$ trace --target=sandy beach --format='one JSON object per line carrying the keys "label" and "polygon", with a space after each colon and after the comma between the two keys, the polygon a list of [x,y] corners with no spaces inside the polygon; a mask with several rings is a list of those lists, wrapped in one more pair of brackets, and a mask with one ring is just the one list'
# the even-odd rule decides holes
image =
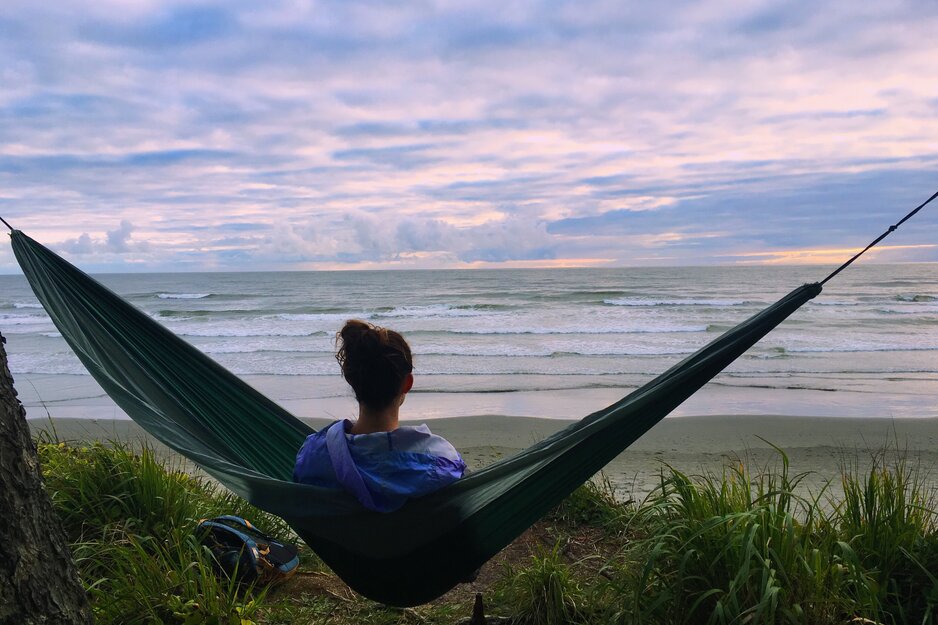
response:
{"label": "sandy beach", "polygon": [[[889,457],[894,457],[898,449],[913,463],[918,463],[938,486],[938,474],[931,470],[938,462],[938,418],[899,419],[723,415],[666,418],[605,468],[603,474],[613,482],[620,498],[639,500],[656,486],[661,469],[667,464],[688,473],[716,471],[747,457],[752,468],[778,464],[780,458],[768,442],[785,450],[793,473],[809,473],[804,482],[805,487],[816,489],[829,480],[837,478],[844,462],[867,466],[874,454],[886,449]],[[518,451],[571,423],[563,420],[485,415],[472,417],[434,419],[430,423],[432,430],[450,440],[461,452],[471,468],[479,468]],[[133,422],[127,420],[58,418],[54,419],[29,419],[35,433],[54,427],[58,439],[66,441],[118,440],[133,443],[154,441]],[[307,420],[315,428],[328,424],[328,419]],[[162,454],[169,452],[155,444]]]}

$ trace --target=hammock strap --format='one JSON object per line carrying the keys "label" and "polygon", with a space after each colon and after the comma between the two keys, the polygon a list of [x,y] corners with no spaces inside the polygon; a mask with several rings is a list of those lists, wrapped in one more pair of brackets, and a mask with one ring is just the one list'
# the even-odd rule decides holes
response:
{"label": "hammock strap", "polygon": [[819,283],[822,286],[859,258],[863,254],[876,245],[905,222],[927,205],[938,197],[938,190],[933,195],[910,212],[898,222],[890,227],[861,251],[844,263]]}
{"label": "hammock strap", "polygon": [[8,227],[11,232],[15,231],[14,230],[14,228],[5,220],[1,217],[0,218],[0,222],[1,222]]}

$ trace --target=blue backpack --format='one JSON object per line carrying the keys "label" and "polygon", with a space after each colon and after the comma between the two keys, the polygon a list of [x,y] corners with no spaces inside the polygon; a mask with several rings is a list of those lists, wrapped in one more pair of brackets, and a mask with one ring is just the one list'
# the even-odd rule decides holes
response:
{"label": "blue backpack", "polygon": [[199,521],[199,527],[202,543],[212,551],[217,565],[228,577],[243,583],[257,582],[267,584],[285,581],[295,573],[299,564],[298,550],[296,546],[273,538],[260,531],[244,518],[232,515],[227,515]]}

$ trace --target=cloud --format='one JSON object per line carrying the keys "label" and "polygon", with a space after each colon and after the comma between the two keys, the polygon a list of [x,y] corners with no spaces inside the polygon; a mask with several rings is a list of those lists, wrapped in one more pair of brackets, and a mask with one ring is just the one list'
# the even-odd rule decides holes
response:
{"label": "cloud", "polygon": [[[919,190],[934,184],[934,169],[899,169],[838,175],[820,174],[738,180],[734,189],[698,189],[672,203],[650,211],[612,210],[601,214],[556,220],[548,226],[548,232],[555,235],[586,236],[600,231],[610,236],[628,236],[637,232],[648,233],[672,232],[681,234],[678,238],[653,240],[652,247],[667,248],[685,263],[734,262],[738,255],[762,248],[765,258],[777,263],[779,258],[797,259],[786,251],[792,248],[850,248],[870,241],[923,200]],[[926,216],[913,227],[906,226],[890,238],[890,242],[933,241],[938,234],[938,220]],[[931,257],[915,246],[907,248],[909,257],[920,261]],[[892,261],[903,259],[903,254],[889,254]]]}
{"label": "cloud", "polygon": [[109,251],[117,253],[124,253],[130,251],[130,247],[129,243],[133,228],[132,224],[128,220],[123,220],[118,229],[107,232],[105,247]]}
{"label": "cloud", "polygon": [[[736,253],[849,247],[933,191],[938,160],[936,103],[938,6],[933,3],[728,3],[628,4],[606,0],[575,3],[521,0],[492,11],[489,3],[281,2],[146,0],[136,3],[10,0],[0,16],[0,214],[35,237],[82,256],[82,264],[117,271],[135,268],[285,269],[310,266],[460,266],[473,263],[563,263],[567,259],[602,259],[613,264],[738,262]],[[910,236],[933,237],[938,227],[931,212],[922,211]],[[935,249],[902,248],[888,259],[938,260]],[[0,258],[0,271],[15,271],[8,255]]]}
{"label": "cloud", "polygon": [[131,241],[132,234],[135,229],[132,223],[126,220],[122,220],[118,228],[106,232],[103,239],[93,239],[89,233],[82,233],[79,237],[61,242],[54,247],[71,255],[81,256],[96,255],[135,254],[148,251],[150,247],[146,241]]}
{"label": "cloud", "polygon": [[236,16],[222,7],[206,6],[180,6],[150,12],[138,18],[119,22],[102,20],[86,21],[79,24],[78,32],[81,38],[105,45],[160,50],[170,48],[196,45],[219,40],[225,37],[237,37],[240,33]]}
{"label": "cloud", "polygon": [[339,263],[347,266],[362,263],[392,263],[397,266],[403,263],[433,259],[445,266],[457,266],[468,263],[525,260],[553,260],[556,256],[555,244],[546,231],[546,225],[522,216],[510,216],[470,226],[455,226],[436,219],[406,218],[397,222],[365,213],[357,213],[339,218],[334,223],[293,225],[276,229],[259,241],[260,255],[265,263],[284,257],[299,263]]}
{"label": "cloud", "polygon": [[88,233],[83,233],[76,239],[67,241],[60,243],[57,247],[65,252],[76,255],[86,255],[94,253],[96,247]]}
{"label": "cloud", "polygon": [[431,144],[419,144],[417,145],[396,145],[374,148],[359,148],[334,151],[332,157],[338,161],[356,161],[379,167],[387,165],[399,169],[415,169],[430,164],[435,158],[427,153],[438,147]]}

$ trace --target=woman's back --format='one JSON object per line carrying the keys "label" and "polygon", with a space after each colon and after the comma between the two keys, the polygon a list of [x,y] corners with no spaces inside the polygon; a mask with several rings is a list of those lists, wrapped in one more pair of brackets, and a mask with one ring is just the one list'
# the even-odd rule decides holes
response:
{"label": "woman's back", "polygon": [[352,387],[359,403],[359,419],[354,423],[345,419],[309,436],[298,453],[294,473],[294,481],[326,487],[340,487],[349,491],[367,508],[385,512],[397,509],[409,498],[428,494],[460,478],[466,467],[458,453],[446,440],[431,433],[426,425],[399,428],[399,409],[413,384],[411,351],[403,337],[396,332],[350,319],[339,333],[337,357],[345,378]]}
{"label": "woman's back", "polygon": [[[328,487],[340,486],[351,492],[368,508],[384,512],[395,510],[405,503],[407,499],[428,494],[460,478],[466,467],[461,457],[448,441],[431,433],[426,425],[400,427],[392,431],[363,434],[351,434],[351,421],[344,420],[308,437],[298,454],[294,475],[294,481]],[[341,441],[334,436],[331,450],[329,438],[333,428],[341,429]],[[347,454],[341,449],[335,450],[336,443],[346,446]],[[361,479],[356,480],[350,469],[354,469]]]}

